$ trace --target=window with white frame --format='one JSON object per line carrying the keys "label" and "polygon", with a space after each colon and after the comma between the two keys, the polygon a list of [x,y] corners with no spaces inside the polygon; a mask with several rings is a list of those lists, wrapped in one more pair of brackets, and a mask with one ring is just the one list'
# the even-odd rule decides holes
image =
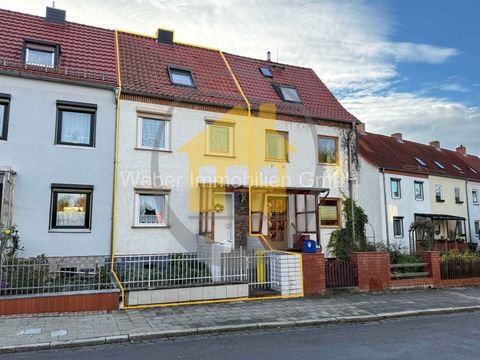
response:
{"label": "window with white frame", "polygon": [[480,203],[478,191],[477,189],[473,189],[472,192],[472,201],[474,205],[479,205]]}
{"label": "window with white frame", "polygon": [[168,199],[169,193],[165,191],[147,191],[137,190],[135,193],[135,226],[140,226],[163,227],[168,225]]}
{"label": "window with white frame", "polygon": [[461,189],[457,187],[454,190],[455,198],[455,202],[458,204],[463,204],[463,201],[461,199]]}
{"label": "window with white frame", "polygon": [[56,137],[55,143],[61,145],[67,145],[91,147],[95,147],[95,135],[96,113],[97,106],[94,104],[86,104],[61,101],[57,101],[57,114]]}
{"label": "window with white frame", "polygon": [[137,147],[143,149],[158,150],[162,150],[166,151],[170,150],[170,118],[166,116],[156,115],[139,115],[138,120],[138,132]]}
{"label": "window with white frame", "polygon": [[401,181],[400,179],[392,178],[390,184],[391,182],[391,197],[394,199],[400,199],[401,197]]}
{"label": "window with white frame", "polygon": [[212,122],[208,121],[206,127],[206,150],[207,154],[212,155],[234,156],[234,123]]}
{"label": "window with white frame", "polygon": [[404,236],[403,217],[394,217],[393,220],[393,226],[394,236],[399,238]]}
{"label": "window with white frame", "polygon": [[478,221],[475,221],[475,232],[476,236],[480,238],[480,220],[476,220]]}
{"label": "window with white frame", "polygon": [[444,202],[443,195],[443,189],[442,185],[437,185],[439,184],[435,185],[435,196],[436,202]]}
{"label": "window with white frame", "polygon": [[424,199],[424,183],[420,181],[415,181],[414,183],[415,199],[419,201],[425,200]]}

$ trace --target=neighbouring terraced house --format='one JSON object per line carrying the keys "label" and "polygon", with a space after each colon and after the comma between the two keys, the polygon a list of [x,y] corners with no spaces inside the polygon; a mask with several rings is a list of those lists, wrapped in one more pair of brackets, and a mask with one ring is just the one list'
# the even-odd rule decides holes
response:
{"label": "neighbouring terraced house", "polygon": [[0,219],[5,225],[18,224],[24,256],[45,254],[50,256],[106,255],[110,253],[115,125],[115,88],[117,83],[114,35],[113,31],[67,22],[64,11],[48,7],[44,18],[0,9],[0,149]]}
{"label": "neighbouring terraced house", "polygon": [[477,156],[467,155],[465,147],[460,146],[454,151],[441,148],[439,141],[433,141],[428,145],[407,141],[399,132],[388,136],[366,132],[362,124],[358,137],[358,143],[361,160],[361,173],[359,183],[359,200],[369,217],[368,238],[388,244],[397,244],[407,251],[418,251],[421,241],[418,225],[426,222],[433,223],[435,246],[440,251],[454,248],[465,249],[465,243],[478,243],[480,214],[479,207],[480,162]]}

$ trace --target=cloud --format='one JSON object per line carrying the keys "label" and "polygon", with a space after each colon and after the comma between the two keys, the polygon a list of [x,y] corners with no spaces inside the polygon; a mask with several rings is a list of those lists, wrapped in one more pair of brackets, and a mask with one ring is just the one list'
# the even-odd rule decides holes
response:
{"label": "cloud", "polygon": [[393,93],[374,95],[357,98],[345,98],[342,102],[350,111],[366,122],[367,131],[383,133],[389,135],[395,132],[403,132],[408,140],[426,143],[432,140],[440,140],[443,147],[452,149],[461,144],[465,145],[470,153],[480,154],[480,144],[478,140],[478,133],[480,125],[480,107],[469,107],[463,104],[433,97],[425,97],[410,93]]}

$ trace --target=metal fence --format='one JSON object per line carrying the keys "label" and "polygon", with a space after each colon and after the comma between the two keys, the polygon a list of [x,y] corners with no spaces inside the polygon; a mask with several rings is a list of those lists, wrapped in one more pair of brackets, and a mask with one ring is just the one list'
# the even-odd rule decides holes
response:
{"label": "metal fence", "polygon": [[358,277],[357,268],[355,263],[351,261],[345,261],[334,259],[327,259],[325,263],[325,268],[326,284],[327,288],[358,287]]}
{"label": "metal fence", "polygon": [[441,278],[445,280],[452,279],[458,279],[467,278],[480,277],[480,259],[470,259],[452,258],[450,259],[442,259],[440,262]]}
{"label": "metal fence", "polygon": [[91,267],[77,267],[78,257],[75,265],[70,264],[63,259],[52,260],[45,257],[37,257],[35,258],[24,258],[4,259],[0,264],[0,296],[7,296],[37,294],[60,293],[68,292],[101,290],[114,288],[111,275],[106,267],[95,265]]}
{"label": "metal fence", "polygon": [[275,259],[278,255],[273,252],[252,252],[236,251],[229,253],[224,253],[213,256],[209,254],[189,253],[176,253],[149,255],[119,256],[115,257],[114,268],[125,290],[160,288],[184,287],[215,284],[214,285],[244,283],[248,283],[251,289],[270,289],[279,285],[276,273]]}

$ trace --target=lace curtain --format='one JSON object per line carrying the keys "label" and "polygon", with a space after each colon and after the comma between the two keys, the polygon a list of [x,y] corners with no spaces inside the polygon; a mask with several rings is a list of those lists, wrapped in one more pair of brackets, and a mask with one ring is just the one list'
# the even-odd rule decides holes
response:
{"label": "lace curtain", "polygon": [[73,112],[63,111],[62,115],[61,134],[61,142],[80,144],[90,144],[90,132],[91,128],[92,114],[88,113]]}
{"label": "lace curtain", "polygon": [[166,147],[165,140],[166,121],[143,118],[142,123],[142,146],[146,147],[157,148],[161,148],[161,149]]}

